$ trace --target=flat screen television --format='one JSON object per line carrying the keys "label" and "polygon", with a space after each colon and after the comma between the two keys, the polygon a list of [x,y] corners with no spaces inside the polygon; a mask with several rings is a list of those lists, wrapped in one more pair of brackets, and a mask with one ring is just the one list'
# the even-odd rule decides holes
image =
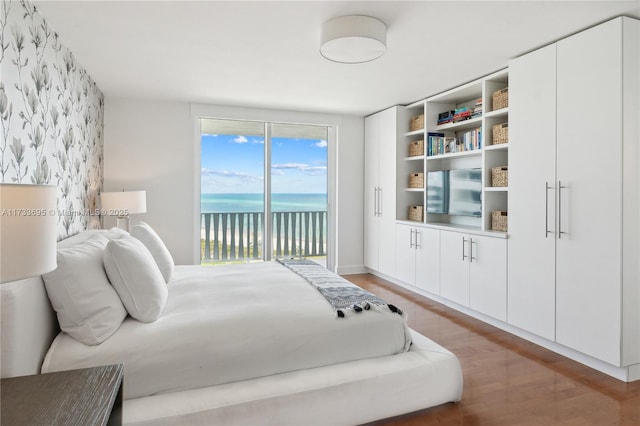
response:
{"label": "flat screen television", "polygon": [[480,168],[468,169],[447,170],[431,172],[427,173],[427,213],[446,214],[460,216],[465,216],[480,217],[482,210],[481,193],[482,195],[482,172]]}

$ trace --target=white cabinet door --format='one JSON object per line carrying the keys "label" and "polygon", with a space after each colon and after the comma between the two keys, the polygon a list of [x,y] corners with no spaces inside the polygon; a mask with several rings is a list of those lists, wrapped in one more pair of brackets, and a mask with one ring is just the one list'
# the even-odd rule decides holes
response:
{"label": "white cabinet door", "polygon": [[561,229],[557,245],[556,286],[557,303],[556,320],[556,340],[560,343],[614,365],[620,365],[621,305],[621,280],[622,133],[622,59],[621,20],[615,20],[557,42],[557,178],[562,184],[559,194],[558,216]]}
{"label": "white cabinet door", "polygon": [[417,241],[415,266],[415,285],[420,288],[434,294],[440,295],[440,231],[436,229],[417,227]]}
{"label": "white cabinet door", "polygon": [[373,115],[365,118],[365,186],[364,199],[365,203],[364,218],[364,262],[366,266],[377,271],[379,256],[378,246],[379,236],[379,219],[377,215],[377,206],[379,182],[379,135],[380,119],[378,115]]}
{"label": "white cabinet door", "polygon": [[380,119],[379,132],[379,184],[380,188],[379,199],[380,228],[379,232],[379,256],[378,271],[387,275],[393,275],[395,270],[395,255],[394,250],[395,246],[396,212],[396,143],[398,127],[397,118],[397,106],[378,113]]}
{"label": "white cabinet door", "polygon": [[466,234],[446,231],[440,231],[441,250],[440,267],[441,275],[441,296],[447,299],[467,307],[469,306],[469,262],[467,256],[469,255],[468,244],[468,237]]}
{"label": "white cabinet door", "polygon": [[415,285],[415,274],[416,262],[415,258],[416,251],[414,246],[415,238],[414,233],[416,228],[403,224],[397,224],[395,238],[396,236],[395,253],[396,258],[395,263],[395,272],[394,277],[403,282],[411,285]]}
{"label": "white cabinet door", "polygon": [[508,323],[550,340],[555,340],[555,203],[557,181],[555,175],[556,125],[556,45],[554,44],[512,60],[509,65],[509,131],[511,143],[509,149],[509,197],[508,201],[509,221],[508,266]]}
{"label": "white cabinet door", "polygon": [[470,235],[469,240],[470,251],[469,276],[469,306],[475,310],[502,321],[506,321],[507,297],[507,240],[503,239]]}

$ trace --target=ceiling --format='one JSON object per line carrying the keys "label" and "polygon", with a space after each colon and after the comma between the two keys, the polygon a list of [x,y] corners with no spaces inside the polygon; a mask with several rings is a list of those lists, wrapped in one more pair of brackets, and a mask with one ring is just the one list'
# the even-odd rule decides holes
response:
{"label": "ceiling", "polygon": [[[361,115],[366,115],[396,104],[408,104],[506,67],[509,59],[616,16],[623,15],[640,18],[640,1],[380,1],[49,1],[34,2],[49,24],[101,88],[106,98],[122,98],[171,101]],[[387,24],[387,53],[378,60],[362,64],[338,64],[327,61],[319,53],[320,28],[323,22],[336,16],[360,14],[376,17]]]}

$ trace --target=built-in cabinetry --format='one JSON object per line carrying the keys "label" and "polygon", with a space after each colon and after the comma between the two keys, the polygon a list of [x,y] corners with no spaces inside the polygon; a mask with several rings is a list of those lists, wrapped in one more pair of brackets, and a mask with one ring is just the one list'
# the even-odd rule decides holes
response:
{"label": "built-in cabinetry", "polygon": [[638,21],[628,18],[617,18],[515,59],[510,64],[510,131],[511,135],[509,188],[508,323],[617,367],[636,365],[635,375],[640,374],[640,248],[639,168],[640,162],[638,117],[640,113],[638,100],[640,35]]}
{"label": "built-in cabinetry", "polygon": [[440,296],[491,317],[504,321],[506,317],[507,268],[506,261],[507,244],[506,239],[449,231],[440,231],[441,249],[441,291]]}
{"label": "built-in cabinetry", "polygon": [[[367,267],[405,286],[623,380],[640,380],[640,179],[640,20],[620,17],[604,23],[509,61],[510,68],[402,108],[394,108],[367,118],[365,247]],[[436,213],[440,199],[430,196],[437,183],[430,185],[430,177],[449,176],[474,169],[481,174],[479,191],[475,176],[472,190],[461,183],[472,205],[481,207],[477,215]],[[440,113],[466,107],[476,112],[470,119],[438,125]],[[508,232],[493,232],[491,211],[508,211]],[[492,168],[508,166],[508,186],[496,187],[491,184]],[[508,86],[509,106],[492,110],[492,94]],[[444,142],[478,128],[465,150]],[[492,145],[494,125],[508,123],[508,141]],[[410,153],[409,146],[423,139],[425,155]],[[411,117],[424,115],[424,127],[410,130]],[[409,207],[424,206],[424,215],[410,220]],[[429,137],[441,137],[444,145],[433,151]],[[395,152],[380,140],[390,138],[396,135]],[[379,195],[389,183],[394,183],[384,197]]]}
{"label": "built-in cabinetry", "polygon": [[393,107],[367,117],[365,121],[365,188],[364,197],[365,205],[364,224],[365,228],[364,237],[364,258],[365,266],[388,276],[392,276],[395,270],[394,242],[395,238],[396,170],[396,141],[403,132],[400,125],[404,126],[406,111],[401,107]]}
{"label": "built-in cabinetry", "polygon": [[[509,106],[493,110],[493,94],[497,91],[507,88],[509,79],[507,70],[503,70],[483,78],[407,106],[408,118],[405,124],[406,134],[398,141],[397,164],[397,220],[408,220],[409,206],[424,206],[424,216],[422,222],[429,224],[446,224],[455,227],[470,227],[477,230],[491,230],[491,211],[507,211],[507,186],[492,187],[491,174],[492,167],[508,167],[508,143],[493,144],[493,126],[498,125],[508,125]],[[434,199],[437,205],[439,187],[429,182],[430,172],[477,169],[477,180],[471,180],[461,196],[471,198],[467,212],[434,212]],[[473,115],[461,121],[438,124],[441,114],[466,109]],[[422,172],[423,183],[420,188],[409,187],[409,175]],[[409,146],[417,141],[423,141],[425,155],[410,155]],[[409,118],[424,115],[424,128],[415,130],[410,129]]]}
{"label": "built-in cabinetry", "polygon": [[396,228],[396,240],[395,245],[396,267],[394,275],[398,280],[434,294],[440,294],[440,230],[403,223],[397,223]]}

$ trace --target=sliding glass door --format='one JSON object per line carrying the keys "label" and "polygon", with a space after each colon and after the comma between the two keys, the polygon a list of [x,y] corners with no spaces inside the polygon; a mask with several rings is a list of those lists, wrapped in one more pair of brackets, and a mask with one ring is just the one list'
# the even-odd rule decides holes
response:
{"label": "sliding glass door", "polygon": [[233,120],[202,119],[201,124],[201,263],[241,262],[273,259],[279,257],[310,257],[322,263],[326,260],[328,241],[327,163],[328,127]]}

